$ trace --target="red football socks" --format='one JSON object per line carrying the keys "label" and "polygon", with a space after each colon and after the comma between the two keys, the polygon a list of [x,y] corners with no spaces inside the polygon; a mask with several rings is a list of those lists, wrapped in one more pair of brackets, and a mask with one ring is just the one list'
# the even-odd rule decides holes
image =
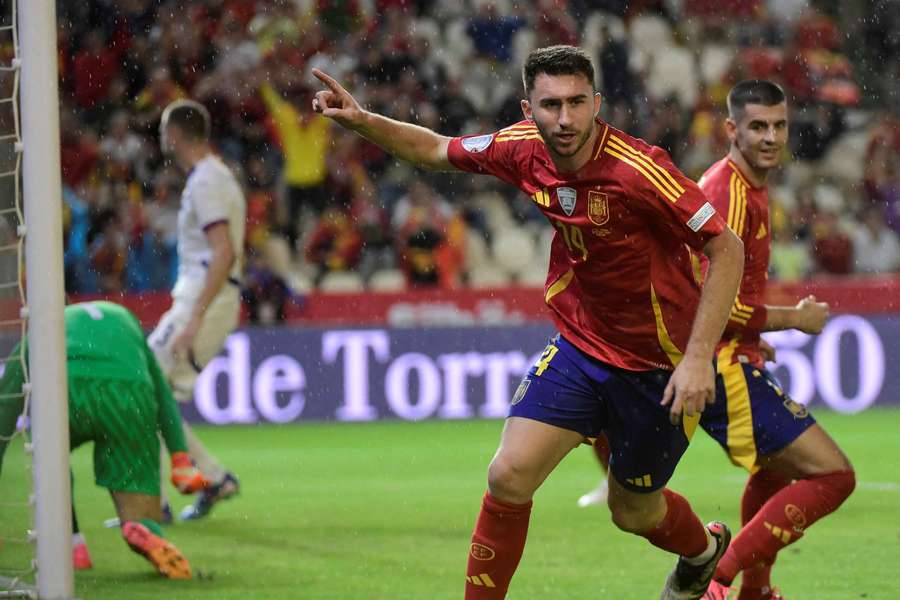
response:
{"label": "red football socks", "polygon": [[532,503],[521,505],[508,504],[497,500],[486,491],[469,550],[464,600],[502,600],[505,596],[512,577],[520,561],[525,545]]}
{"label": "red football socks", "polygon": [[668,489],[662,489],[667,505],[667,512],[661,523],[651,531],[641,534],[652,544],[664,550],[687,557],[696,557],[705,551],[709,544],[708,534],[706,528],[691,508],[687,500],[682,496]]}
{"label": "red football socks", "polygon": [[799,540],[806,529],[818,520],[836,510],[855,488],[855,475],[852,470],[835,472],[796,481],[777,492],[761,507],[753,518],[742,528],[717,566],[715,579],[728,586],[740,571],[762,565],[769,565],[773,563],[778,552],[784,547]]}
{"label": "red football socks", "polygon": [[[741,520],[743,527],[751,520],[766,502],[780,490],[791,483],[791,479],[779,473],[767,469],[763,469],[749,476],[741,501]],[[771,587],[771,563],[762,563],[757,566],[743,570],[742,590],[750,588],[759,590]]]}
{"label": "red football socks", "polygon": [[609,467],[611,451],[608,439],[604,433],[600,433],[593,444],[593,450],[604,471],[607,473],[609,472]]}

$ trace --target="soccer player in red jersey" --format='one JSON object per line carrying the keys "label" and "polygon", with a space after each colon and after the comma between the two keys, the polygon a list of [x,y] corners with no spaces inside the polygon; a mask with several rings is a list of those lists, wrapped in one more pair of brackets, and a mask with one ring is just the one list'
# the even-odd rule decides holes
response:
{"label": "soccer player in red jersey", "polygon": [[714,579],[705,598],[723,600],[734,577],[744,571],[739,600],[781,599],[770,583],[770,570],[779,550],[797,541],[814,522],[837,509],[855,487],[854,471],[844,453],[804,407],[787,396],[763,365],[774,357],[769,346],[760,347],[760,332],[795,328],[810,334],[820,333],[828,316],[828,306],[809,296],[793,307],[765,305],[765,292],[770,251],[770,223],[766,182],[768,173],[777,166],[788,135],[788,112],[784,94],[778,85],[765,80],[748,80],[735,85],[728,97],[729,119],[725,122],[731,146],[728,156],[714,164],[698,182],[720,214],[727,217],[728,226],[744,241],[745,269],[724,335],[717,349],[717,402],[702,415],[701,426],[722,445],[732,461],[750,472],[741,505],[743,527],[716,568]]}
{"label": "soccer player in red jersey", "polygon": [[[714,397],[713,355],[737,291],[743,264],[743,246],[694,183],[681,174],[664,151],[615,129],[598,118],[602,98],[594,89],[594,65],[584,51],[567,45],[533,50],[524,66],[523,121],[491,134],[451,138],[364,110],[339,83],[318,69],[312,73],[328,87],[315,95],[312,108],[370,140],[401,159],[434,170],[456,169],[493,175],[525,192],[555,227],[545,297],[558,332],[516,390],[497,452],[489,466],[488,483],[469,549],[465,594],[467,600],[503,599],[524,550],[533,493],[568,452],[586,440],[605,432],[611,448],[609,505],[614,523],[621,529],[644,537],[652,544],[680,556],[662,591],[662,600],[700,599],[731,536],[720,522],[704,526],[683,496],[665,488],[705,407]],[[693,251],[704,251],[710,259],[707,285],[701,293],[691,258]]]}

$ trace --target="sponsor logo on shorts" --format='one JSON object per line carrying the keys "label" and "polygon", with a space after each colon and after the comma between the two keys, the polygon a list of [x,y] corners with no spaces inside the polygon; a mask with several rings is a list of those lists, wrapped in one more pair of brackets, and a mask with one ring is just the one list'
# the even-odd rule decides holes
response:
{"label": "sponsor logo on shorts", "polygon": [[511,402],[511,405],[515,405],[522,400],[530,385],[531,380],[525,377],[521,382],[516,391]]}
{"label": "sponsor logo on shorts", "polygon": [[470,153],[480,153],[489,147],[493,140],[493,134],[488,134],[472,137],[464,138],[462,141],[462,147]]}
{"label": "sponsor logo on shorts", "polygon": [[791,522],[795,530],[795,531],[802,532],[807,523],[807,519],[803,511],[795,505],[791,504],[786,504],[784,511],[786,516]]}
{"label": "sponsor logo on shorts", "polygon": [[783,403],[784,407],[792,413],[796,419],[803,419],[809,416],[809,412],[807,407],[795,401],[788,397],[785,397]]}
{"label": "sponsor logo on shorts", "polygon": [[495,552],[493,549],[482,544],[473,542],[470,547],[470,553],[473,558],[477,560],[486,561],[492,560],[495,556]]}

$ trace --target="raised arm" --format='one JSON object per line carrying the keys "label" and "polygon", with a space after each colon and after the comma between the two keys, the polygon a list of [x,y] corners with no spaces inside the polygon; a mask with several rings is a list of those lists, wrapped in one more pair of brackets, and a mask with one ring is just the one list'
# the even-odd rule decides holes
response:
{"label": "raised arm", "polygon": [[432,170],[452,170],[456,168],[448,160],[448,146],[451,139],[419,126],[395,120],[363,109],[352,95],[334,79],[319,69],[313,69],[312,74],[325,84],[328,89],[317,92],[312,102],[313,110],[333,120],[345,128],[354,131],[396,157],[420,167]]}

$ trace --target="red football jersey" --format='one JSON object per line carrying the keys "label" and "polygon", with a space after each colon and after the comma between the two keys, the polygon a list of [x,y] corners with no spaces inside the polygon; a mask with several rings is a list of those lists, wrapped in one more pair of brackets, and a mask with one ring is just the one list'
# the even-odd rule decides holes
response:
{"label": "red football jersey", "polygon": [[727,225],[743,240],[745,257],[744,273],[719,349],[734,343],[733,360],[741,360],[761,367],[764,363],[758,347],[761,332],[766,322],[765,294],[770,254],[770,229],[768,195],[767,187],[754,187],[731,159],[726,157],[712,165],[700,179],[698,183],[721,216],[727,216]]}
{"label": "red football jersey", "polygon": [[575,173],[560,172],[554,165],[537,128],[531,121],[523,121],[492,134],[454,138],[449,145],[449,160],[456,168],[472,172],[492,174],[527,193],[555,228],[544,296],[559,331],[581,350],[611,365],[630,370],[673,369],[686,347],[701,291],[691,258],[691,249],[701,250],[707,241],[724,230],[725,224],[698,187],[675,167],[665,151],[630,136],[598,120],[599,134],[589,162]]}

